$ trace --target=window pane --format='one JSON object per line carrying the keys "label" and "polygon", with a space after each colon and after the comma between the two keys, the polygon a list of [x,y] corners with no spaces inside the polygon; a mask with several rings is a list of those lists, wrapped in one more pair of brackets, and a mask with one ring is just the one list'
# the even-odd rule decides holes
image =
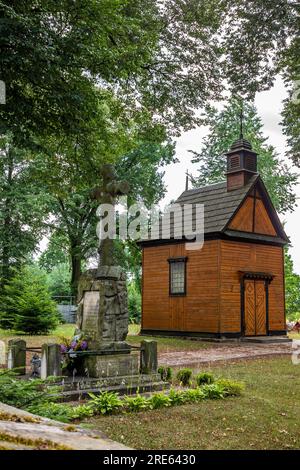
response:
{"label": "window pane", "polygon": [[184,293],[185,291],[185,264],[184,260],[179,262],[173,262],[170,264],[171,282],[171,294],[175,294]]}

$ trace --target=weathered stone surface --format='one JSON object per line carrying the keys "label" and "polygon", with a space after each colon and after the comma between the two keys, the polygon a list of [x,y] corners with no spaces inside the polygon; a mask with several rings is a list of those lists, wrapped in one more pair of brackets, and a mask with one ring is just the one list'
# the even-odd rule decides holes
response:
{"label": "weathered stone surface", "polygon": [[34,450],[38,449],[42,446],[55,449],[86,450],[128,450],[129,448],[106,437],[102,432],[87,430],[75,425],[71,427],[59,422],[38,416],[10,406],[0,403],[0,414],[6,418],[0,420],[1,447],[9,449],[19,449]]}
{"label": "weathered stone surface", "polygon": [[139,373],[139,355],[136,353],[129,354],[121,354],[94,356],[87,356],[84,360],[84,366],[88,371],[90,377],[100,377],[98,378],[135,375]]}
{"label": "weathered stone surface", "polygon": [[122,268],[119,266],[109,266],[101,265],[103,266],[99,266],[97,271],[96,278],[99,279],[115,279],[115,280],[119,279],[122,271]]}
{"label": "weathered stone surface", "polygon": [[50,376],[62,376],[61,363],[61,357],[60,346],[57,344],[43,344],[42,347],[41,371],[41,378],[44,379]]}
{"label": "weathered stone surface", "polygon": [[16,372],[21,375],[24,375],[26,372],[26,341],[19,339],[13,339],[8,341],[8,369],[17,369]]}
{"label": "weathered stone surface", "polygon": [[155,341],[145,340],[141,342],[141,373],[145,374],[156,373],[157,371],[158,364],[157,351],[157,342]]}
{"label": "weathered stone surface", "polygon": [[128,333],[128,307],[126,277],[119,266],[101,266],[101,271],[104,277],[101,279],[95,279],[96,274],[95,271],[85,273],[80,280],[79,284],[79,288],[81,299],[78,306],[77,317],[77,327],[76,334],[82,333],[89,343],[89,349],[101,349],[103,342],[114,341],[124,341]]}

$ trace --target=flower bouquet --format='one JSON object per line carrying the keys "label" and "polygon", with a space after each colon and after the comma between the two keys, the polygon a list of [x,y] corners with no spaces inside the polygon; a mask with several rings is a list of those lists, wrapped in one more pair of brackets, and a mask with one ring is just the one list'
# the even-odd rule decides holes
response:
{"label": "flower bouquet", "polygon": [[86,351],[88,348],[88,344],[87,340],[80,335],[75,335],[71,340],[67,338],[62,338],[62,342],[60,345],[60,350],[63,356],[63,363],[62,368],[72,373],[74,369],[78,370],[80,365],[79,363],[80,359],[77,354],[78,351]]}

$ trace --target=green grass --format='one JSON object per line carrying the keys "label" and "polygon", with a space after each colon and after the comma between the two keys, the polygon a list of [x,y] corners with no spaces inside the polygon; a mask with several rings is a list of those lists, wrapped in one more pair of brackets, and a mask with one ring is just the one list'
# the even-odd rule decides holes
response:
{"label": "green grass", "polygon": [[54,331],[47,335],[23,335],[13,331],[0,329],[0,340],[8,341],[8,340],[16,338],[22,339],[26,340],[27,346],[38,347],[45,343],[58,342],[61,336],[70,338],[74,335],[75,325],[73,324],[60,324]]}
{"label": "green grass", "polygon": [[234,398],[218,401],[209,401],[193,405],[185,405],[135,414],[91,418],[85,425],[103,431],[111,438],[137,449],[298,449],[300,445],[300,366],[293,365],[290,358],[272,358],[241,361],[234,363],[226,363],[209,368],[214,374],[245,382],[246,389],[242,397]]}
{"label": "green grass", "polygon": [[[207,343],[199,341],[188,340],[173,338],[165,338],[157,337],[139,336],[140,327],[139,325],[129,324],[129,334],[126,341],[133,345],[138,345],[143,339],[154,340],[158,341],[158,351],[160,352],[192,350],[197,350],[201,348],[213,347],[213,343]],[[8,341],[10,339],[18,338],[26,340],[27,346],[38,347],[47,342],[60,342],[60,336],[72,338],[75,328],[75,324],[62,324],[55,330],[48,335],[23,335],[7,330],[0,329],[0,340]]]}

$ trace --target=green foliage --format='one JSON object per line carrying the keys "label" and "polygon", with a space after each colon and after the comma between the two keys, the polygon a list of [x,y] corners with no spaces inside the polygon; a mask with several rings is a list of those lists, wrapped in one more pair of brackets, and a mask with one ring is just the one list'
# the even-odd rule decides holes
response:
{"label": "green foliage", "polygon": [[148,398],[144,397],[139,394],[135,395],[137,396],[125,396],[124,400],[123,401],[123,407],[124,407],[126,411],[133,412],[144,411],[150,408],[150,404]]}
{"label": "green foliage", "polygon": [[47,211],[49,199],[42,186],[38,181],[32,178],[32,172],[33,166],[28,154],[24,149],[17,147],[11,134],[5,136],[1,135],[0,140],[0,291],[13,274],[13,270],[20,267],[37,248],[38,243],[45,233],[44,223],[45,215]]}
{"label": "green foliage", "polygon": [[55,302],[52,301],[48,290],[46,276],[36,265],[24,266],[9,282],[5,287],[1,299],[0,324],[2,328],[11,329],[20,332],[35,334],[43,333],[47,333],[52,330],[58,325],[59,317]]}
{"label": "green foliage", "polygon": [[240,382],[232,380],[221,378],[216,381],[216,385],[217,385],[223,389],[223,392],[224,396],[240,396],[244,390],[245,388],[244,384]]}
{"label": "green foliage", "polygon": [[69,264],[68,249],[68,237],[66,233],[59,231],[54,231],[50,236],[46,249],[42,252],[38,259],[38,263],[40,267],[50,273],[59,265],[65,265]]}
{"label": "green foliage", "polygon": [[198,388],[193,388],[182,391],[184,398],[187,403],[190,403],[199,402],[206,398],[207,398],[205,393],[202,388],[196,387]]}
{"label": "green foliage", "polygon": [[161,378],[162,381],[169,382],[171,381],[173,374],[173,372],[171,368],[167,366],[160,366],[158,369],[158,373],[160,374]]}
{"label": "green foliage", "polygon": [[95,413],[99,413],[104,415],[106,414],[110,414],[119,410],[122,406],[122,402],[119,397],[117,393],[104,391],[98,395],[92,394],[94,393],[89,393],[90,399],[90,405]]}
{"label": "green foliage", "polygon": [[155,393],[148,399],[149,403],[151,409],[159,409],[159,408],[171,406],[171,401],[169,397],[164,393],[162,392],[157,392],[159,393]]}
{"label": "green foliage", "polygon": [[179,405],[181,405],[187,402],[188,400],[188,399],[185,392],[187,391],[178,390],[171,388],[168,395],[169,398],[172,406]]}
{"label": "green foliage", "polygon": [[91,405],[89,404],[82,404],[84,405],[79,405],[72,408],[72,414],[71,412],[72,418],[73,419],[81,419],[93,416],[94,412]]}
{"label": "green foliage", "polygon": [[[60,263],[54,267],[47,275],[47,279],[49,291],[52,297],[59,296],[71,296],[71,277],[70,268],[68,263]],[[59,299],[56,300],[59,302]]]}
{"label": "green foliage", "polygon": [[[244,137],[250,141],[255,151],[259,154],[258,159],[258,169],[265,183],[274,205],[279,212],[283,214],[294,209],[296,200],[295,187],[298,181],[298,177],[278,156],[275,149],[267,143],[267,139],[263,134],[263,126],[261,121],[253,104],[244,102]],[[212,108],[207,121],[210,129],[208,134],[204,140],[204,144],[200,153],[192,152],[194,155],[193,161],[200,164],[199,175],[193,182],[196,187],[218,182],[224,180],[226,168],[226,158],[224,154],[239,137],[239,116],[241,104],[239,99],[231,98],[229,102],[222,111]]]}
{"label": "green foliage", "polygon": [[68,405],[60,403],[50,402],[45,402],[43,403],[38,403],[32,404],[27,407],[27,411],[44,417],[62,422],[68,423],[75,417],[72,408]]}
{"label": "green foliage", "polygon": [[300,316],[300,276],[294,272],[293,262],[291,256],[288,252],[288,248],[285,251],[285,282],[286,304],[286,312],[288,320],[293,321],[297,321]]}
{"label": "green foliage", "polygon": [[213,374],[208,372],[203,372],[198,374],[197,374],[195,378],[197,385],[200,386],[204,384],[210,384],[214,382],[215,380]]}
{"label": "green foliage", "polygon": [[27,408],[36,404],[44,404],[55,400],[54,395],[60,391],[59,387],[51,385],[55,379],[50,377],[46,380],[37,379],[27,380],[21,380],[17,378],[15,372],[6,369],[0,370],[0,391],[1,401],[9,405],[15,406],[19,408]]}
{"label": "green foliage", "polygon": [[128,285],[128,302],[129,322],[132,323],[139,324],[141,320],[141,294],[138,290],[135,283],[131,281]]}
{"label": "green foliage", "polygon": [[186,386],[190,385],[191,381],[192,374],[192,370],[188,368],[183,368],[177,372],[177,379],[180,383],[181,385]]}
{"label": "green foliage", "polygon": [[210,399],[220,399],[224,398],[226,394],[225,391],[225,387],[218,383],[213,383],[211,384],[206,384],[201,387],[201,391],[204,393],[205,398]]}

